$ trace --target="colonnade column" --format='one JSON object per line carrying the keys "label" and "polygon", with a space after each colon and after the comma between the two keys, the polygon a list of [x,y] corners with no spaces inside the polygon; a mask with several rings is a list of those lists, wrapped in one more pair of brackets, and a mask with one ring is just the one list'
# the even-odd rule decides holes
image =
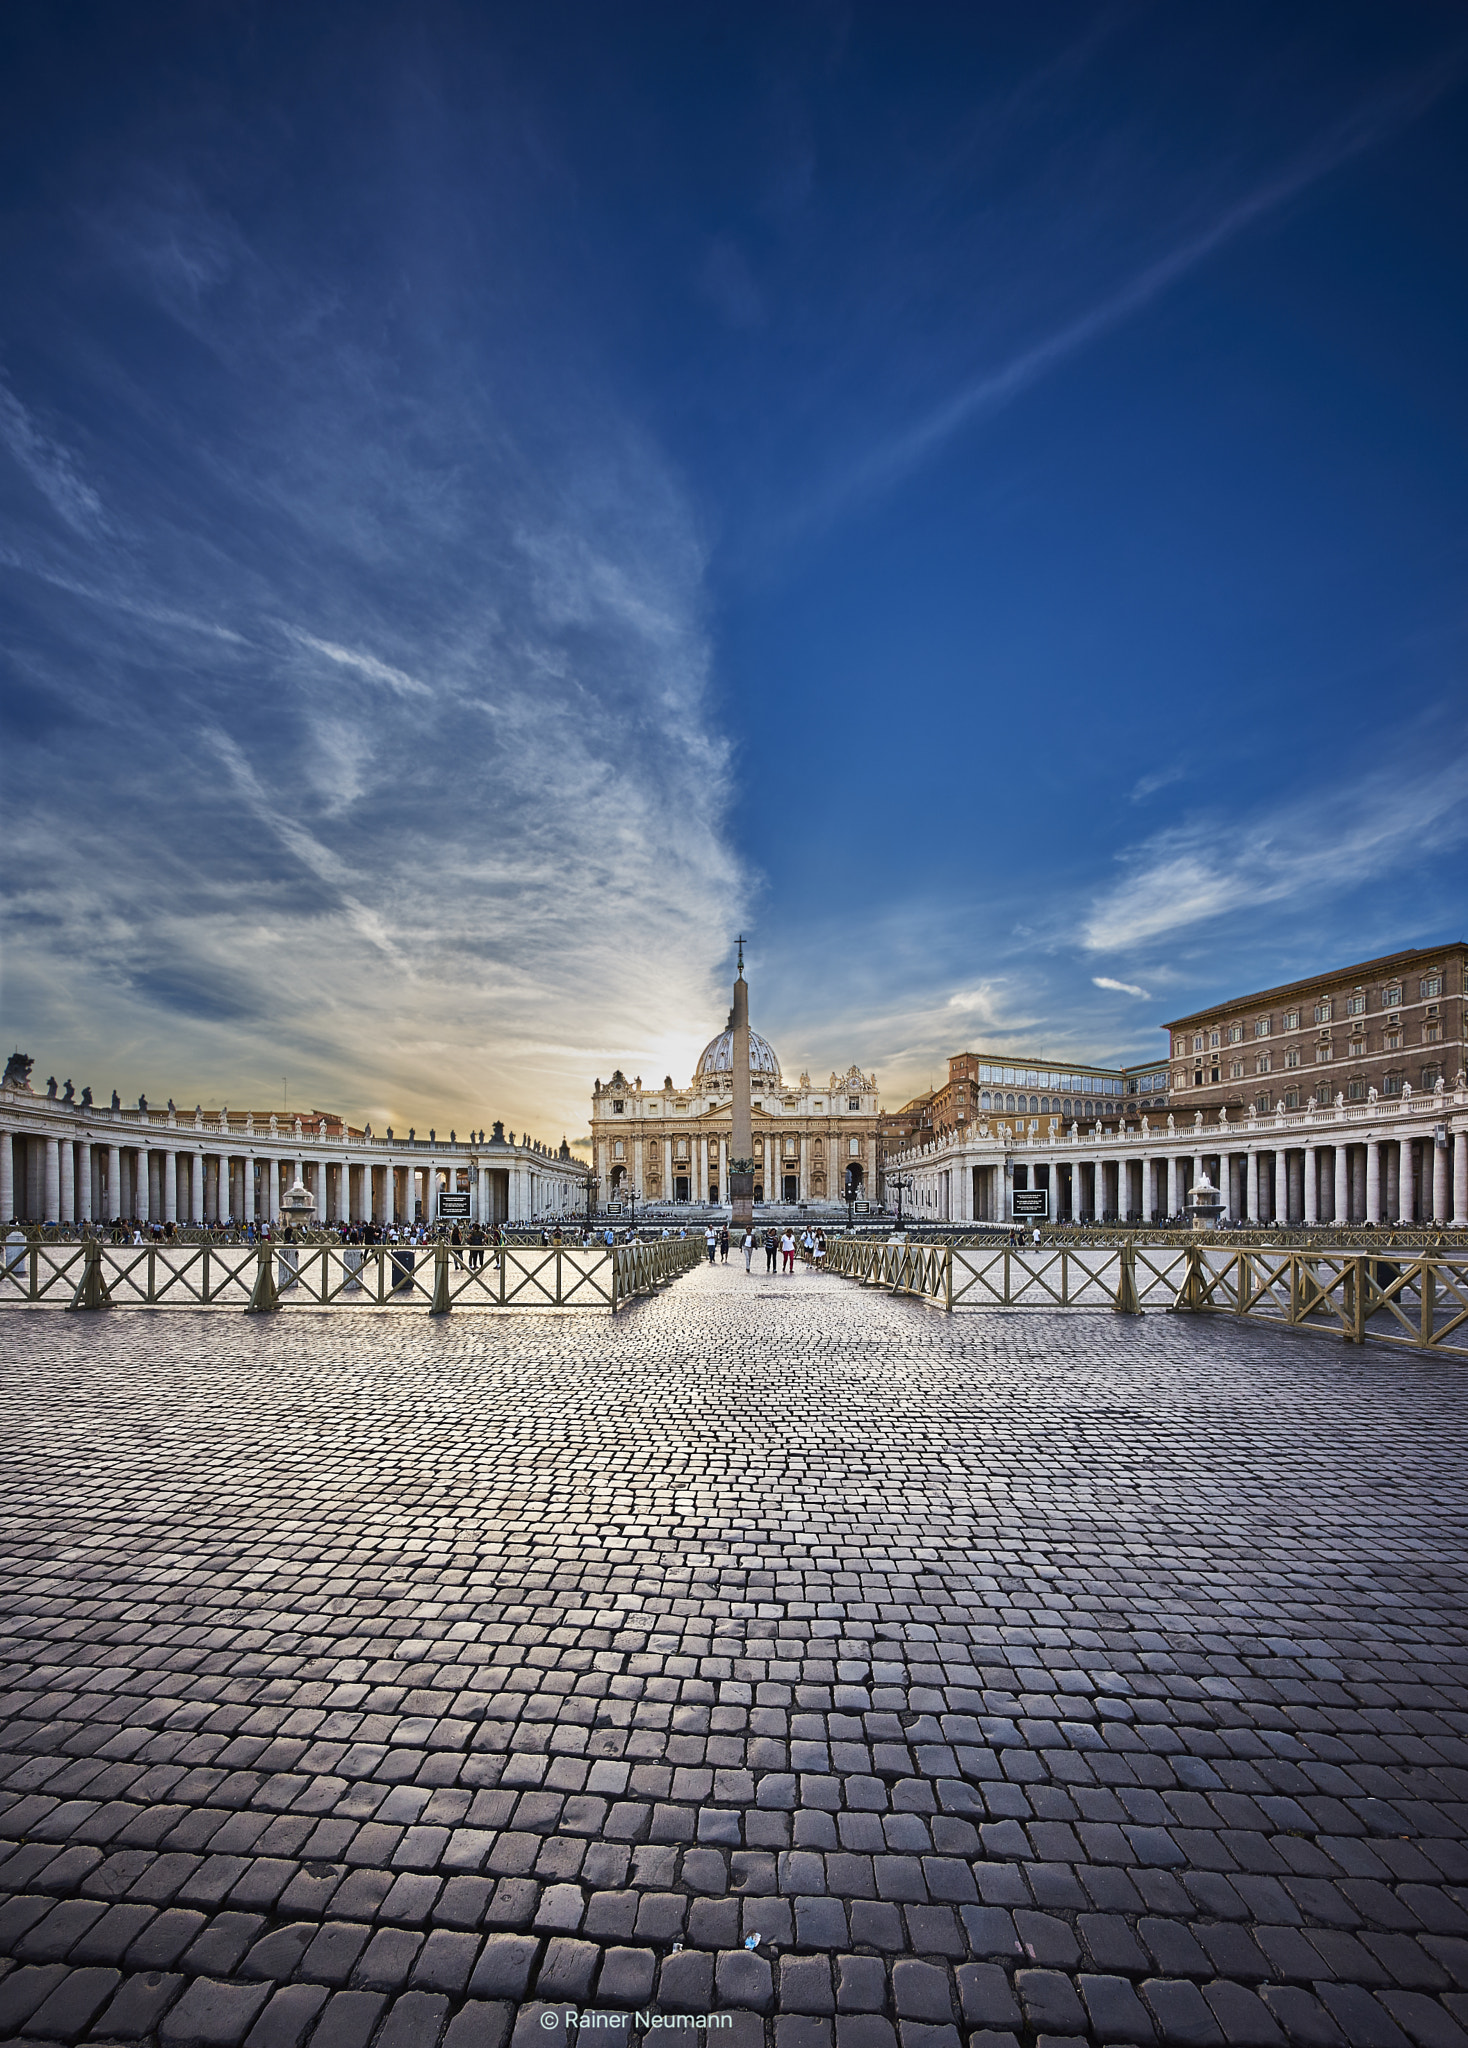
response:
{"label": "colonnade column", "polygon": [[189,1155],[189,1221],[194,1227],[202,1226],[204,1215],[204,1164],[202,1152],[196,1151]]}
{"label": "colonnade column", "polygon": [[[384,1225],[392,1225],[396,1223],[396,1164],[390,1159],[384,1163],[384,1194],[381,1219]],[[484,1219],[481,1212],[475,1219],[482,1223]]]}
{"label": "colonnade column", "polygon": [[727,1203],[730,1199],[729,1156],[729,1139],[721,1135],[718,1141],[719,1165],[719,1185],[721,1202]]}
{"label": "colonnade column", "polygon": [[1304,1185],[1303,1192],[1304,1222],[1307,1227],[1314,1227],[1318,1222],[1318,1199],[1319,1173],[1318,1148],[1308,1144],[1304,1149]]}
{"label": "colonnade column", "polygon": [[161,1170],[163,1205],[163,1222],[177,1224],[177,1155],[175,1151],[164,1150],[161,1155]]}
{"label": "colonnade column", "polygon": [[121,1148],[113,1144],[107,1148],[107,1186],[104,1208],[110,1220],[121,1216]]}
{"label": "colonnade column", "polygon": [[1413,1168],[1412,1141],[1408,1138],[1402,1138],[1399,1142],[1398,1219],[1402,1222],[1416,1221],[1416,1209]]}
{"label": "colonnade column", "polygon": [[1447,1143],[1440,1144],[1433,1140],[1433,1221],[1440,1226],[1447,1220],[1449,1211],[1449,1159]]}
{"label": "colonnade column", "polygon": [[[76,1151],[76,1218],[79,1223],[92,1221],[93,1200],[92,1195],[92,1147],[90,1142],[85,1140],[78,1143]],[[3,1204],[0,1200],[0,1220],[8,1220]],[[8,1134],[0,1135],[0,1146],[8,1146]]]}
{"label": "colonnade column", "polygon": [[1259,1223],[1260,1197],[1259,1152],[1256,1148],[1250,1146],[1247,1157],[1246,1208],[1246,1221],[1253,1226]]}
{"label": "colonnade column", "polygon": [[70,1223],[76,1221],[75,1198],[75,1159],[72,1140],[66,1139],[59,1142],[59,1157],[58,1214],[59,1220]]}
{"label": "colonnade column", "polygon": [[1175,1155],[1169,1154],[1167,1158],[1167,1212],[1170,1217],[1178,1215],[1180,1209],[1179,1192],[1179,1161]]}
{"label": "colonnade column", "polygon": [[[1468,1128],[1460,1127],[1453,1133],[1453,1222],[1455,1226],[1468,1226]],[[0,1201],[0,1210],[5,1206]]]}
{"label": "colonnade column", "polygon": [[[672,1159],[672,1141],[670,1137],[663,1140],[664,1164],[662,1199],[665,1203],[673,1199]],[[604,1175],[603,1180],[603,1194],[610,1193]]]}
{"label": "colonnade column", "polygon": [[1366,1222],[1378,1226],[1381,1221],[1381,1154],[1379,1141],[1373,1137],[1366,1143]]}
{"label": "colonnade column", "polygon": [[0,1224],[9,1224],[15,1216],[14,1183],[14,1138],[9,1130],[0,1131]]}
{"label": "colonnade column", "polygon": [[1339,1142],[1334,1146],[1334,1211],[1333,1220],[1338,1226],[1348,1223],[1350,1206],[1349,1194],[1348,1149],[1345,1143]]}

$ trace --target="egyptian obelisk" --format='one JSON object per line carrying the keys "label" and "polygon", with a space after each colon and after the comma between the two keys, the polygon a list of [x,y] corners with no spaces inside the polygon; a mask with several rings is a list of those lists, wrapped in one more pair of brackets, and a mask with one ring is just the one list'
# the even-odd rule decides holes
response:
{"label": "egyptian obelisk", "polygon": [[753,1218],[754,1163],[752,1135],[748,989],[743,970],[743,936],[739,938],[738,971],[734,986],[730,1023],[732,1035],[732,1119],[730,1177],[731,1223],[739,1231],[752,1225]]}

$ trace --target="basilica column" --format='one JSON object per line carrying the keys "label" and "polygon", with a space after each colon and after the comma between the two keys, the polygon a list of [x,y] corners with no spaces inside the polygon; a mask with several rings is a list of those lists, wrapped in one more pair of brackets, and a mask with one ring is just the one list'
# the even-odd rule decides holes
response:
{"label": "basilica column", "polygon": [[1304,1222],[1307,1227],[1315,1227],[1319,1221],[1318,1210],[1319,1163],[1317,1146],[1307,1145],[1304,1151]]}
{"label": "basilica column", "polygon": [[[672,1140],[669,1136],[664,1138],[663,1145],[664,1160],[663,1169],[663,1182],[661,1198],[664,1203],[672,1202],[673,1194],[672,1159]],[[607,1185],[603,1180],[603,1190]]]}
{"label": "basilica column", "polygon": [[798,1199],[808,1200],[810,1196],[809,1155],[809,1138],[807,1132],[802,1130],[799,1140],[799,1174]]}
{"label": "basilica column", "polygon": [[1404,1223],[1410,1223],[1416,1220],[1416,1206],[1414,1180],[1413,1146],[1411,1139],[1404,1137],[1398,1141],[1399,1172],[1398,1185],[1398,1220]]}
{"label": "basilica column", "polygon": [[730,1150],[728,1138],[722,1135],[718,1139],[719,1155],[719,1186],[721,1203],[727,1203],[731,1200],[730,1193],[729,1162]]}
{"label": "basilica column", "polygon": [[1381,1151],[1379,1142],[1374,1136],[1366,1142],[1366,1209],[1365,1220],[1370,1224],[1379,1225],[1382,1219],[1381,1180]]}
{"label": "basilica column", "polygon": [[1348,1223],[1350,1206],[1349,1195],[1349,1182],[1347,1145],[1338,1141],[1334,1148],[1334,1212],[1332,1220],[1338,1227]]}

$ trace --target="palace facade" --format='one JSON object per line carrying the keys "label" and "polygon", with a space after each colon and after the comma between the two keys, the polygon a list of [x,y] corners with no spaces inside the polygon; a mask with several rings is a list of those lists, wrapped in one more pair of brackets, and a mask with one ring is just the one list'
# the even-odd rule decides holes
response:
{"label": "palace facade", "polygon": [[[601,1204],[727,1203],[733,1114],[732,1031],[727,1028],[707,1045],[687,1086],[676,1087],[670,1074],[659,1089],[618,1071],[594,1087],[591,1122],[594,1165]],[[857,1201],[881,1200],[877,1080],[854,1065],[820,1085],[803,1072],[793,1085],[786,1081],[772,1046],[751,1029],[750,1062],[755,1201],[785,1204]]]}

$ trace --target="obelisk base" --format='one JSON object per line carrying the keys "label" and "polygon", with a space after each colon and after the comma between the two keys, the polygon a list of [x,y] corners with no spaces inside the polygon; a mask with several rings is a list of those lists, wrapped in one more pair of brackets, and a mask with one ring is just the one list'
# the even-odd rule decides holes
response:
{"label": "obelisk base", "polygon": [[753,1226],[754,1173],[731,1173],[729,1177],[731,1205],[732,1209],[731,1226],[736,1232]]}

